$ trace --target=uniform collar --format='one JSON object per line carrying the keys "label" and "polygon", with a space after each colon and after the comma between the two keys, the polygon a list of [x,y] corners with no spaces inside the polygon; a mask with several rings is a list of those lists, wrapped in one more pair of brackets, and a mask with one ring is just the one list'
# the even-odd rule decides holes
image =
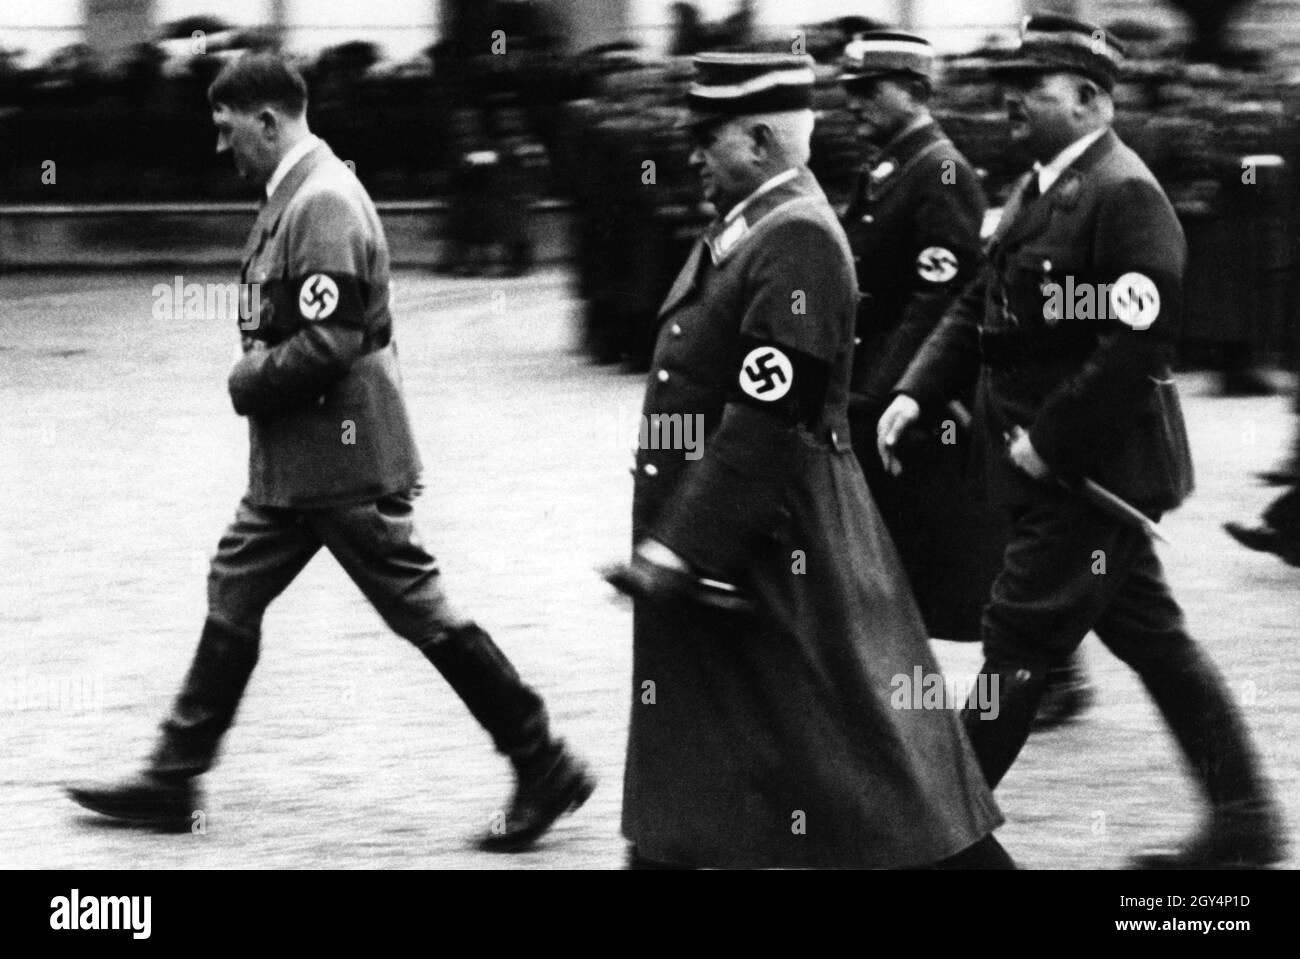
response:
{"label": "uniform collar", "polygon": [[313,134],[308,134],[284,155],[266,185],[266,195],[269,199],[291,169],[317,145],[321,142],[318,137]]}
{"label": "uniform collar", "polygon": [[816,196],[824,199],[824,195],[812,174],[806,167],[793,167],[769,179],[722,218],[715,219],[702,236],[715,267],[723,262],[763,218],[782,205],[801,196]]}
{"label": "uniform collar", "polygon": [[799,171],[798,167],[792,167],[770,178],[734,207],[722,218],[722,225],[729,225],[738,218],[749,205],[763,196],[793,179],[798,175]]}
{"label": "uniform collar", "polygon": [[[925,143],[942,134],[932,116],[925,114],[913,119],[881,148],[881,155],[891,157],[897,161],[906,162],[910,154]],[[923,131],[927,132],[925,136],[918,135]]]}
{"label": "uniform collar", "polygon": [[1040,195],[1046,193],[1066,169],[1083,155],[1091,145],[1105,135],[1109,127],[1103,126],[1076,140],[1060,152],[1047,164],[1035,163],[1034,171],[1038,179]]}

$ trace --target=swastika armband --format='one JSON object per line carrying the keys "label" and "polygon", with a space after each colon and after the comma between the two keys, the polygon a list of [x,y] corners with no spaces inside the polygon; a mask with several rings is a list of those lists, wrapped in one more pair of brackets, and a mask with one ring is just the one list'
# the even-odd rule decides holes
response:
{"label": "swastika armband", "polygon": [[808,354],[777,342],[744,336],[739,339],[735,387],[727,399],[768,410],[791,422],[809,421],[819,413],[824,402],[829,374],[829,364]]}
{"label": "swastika armband", "polygon": [[946,284],[957,276],[959,269],[958,256],[951,250],[942,246],[930,246],[920,252],[915,261],[916,274],[922,281],[933,284]]}
{"label": "swastika armband", "polygon": [[1159,316],[1161,307],[1160,293],[1154,281],[1145,274],[1138,272],[1129,272],[1120,277],[1110,286],[1109,305],[1113,317],[1132,329],[1140,331],[1149,328]]}
{"label": "swastika armband", "polygon": [[314,272],[290,280],[289,299],[302,324],[324,322],[360,328],[365,326],[364,301],[358,279],[350,274],[323,272]]}

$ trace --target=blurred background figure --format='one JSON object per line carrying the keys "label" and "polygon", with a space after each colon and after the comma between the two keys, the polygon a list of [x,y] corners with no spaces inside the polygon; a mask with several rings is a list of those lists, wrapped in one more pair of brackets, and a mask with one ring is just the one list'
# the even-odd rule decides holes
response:
{"label": "blurred background figure", "polygon": [[[208,209],[197,221],[160,212],[157,204],[247,204],[256,198],[213,167],[210,129],[197,105],[220,65],[243,49],[284,48],[295,56],[312,92],[311,122],[375,197],[382,216],[418,218],[433,230],[394,232],[397,261],[430,264],[445,246],[447,269],[519,275],[541,260],[565,259],[585,302],[582,347],[595,360],[644,369],[659,303],[704,219],[689,193],[684,143],[673,127],[687,56],[701,48],[788,51],[799,43],[818,61],[812,170],[842,212],[862,159],[844,94],[835,82],[835,60],[852,37],[883,25],[921,32],[936,44],[939,83],[929,109],[981,177],[995,218],[1024,159],[1007,141],[985,67],[1009,45],[1021,17],[1041,7],[1066,7],[1108,27],[1135,52],[1116,92],[1117,129],[1148,163],[1174,204],[1189,241],[1188,311],[1178,338],[1183,368],[1205,370],[1224,396],[1270,393],[1293,335],[1296,278],[1300,276],[1294,195],[1300,106],[1300,2],[1250,0],[1078,0],[995,0],[963,5],[767,0],[394,0],[379,13],[339,4],[301,5],[274,0],[212,10],[198,0],[124,0],[113,5],[67,3],[68,22],[53,26],[16,5],[0,21],[0,203],[11,207],[0,220],[0,266],[74,263],[84,255],[123,263],[223,247],[240,214],[235,208]],[[147,203],[149,211],[125,211],[106,228],[103,209],[81,216],[68,206]]]}

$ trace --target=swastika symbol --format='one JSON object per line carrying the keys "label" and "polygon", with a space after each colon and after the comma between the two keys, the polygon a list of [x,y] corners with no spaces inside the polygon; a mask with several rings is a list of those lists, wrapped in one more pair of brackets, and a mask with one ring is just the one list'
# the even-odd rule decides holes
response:
{"label": "swastika symbol", "polygon": [[946,248],[934,246],[925,249],[917,257],[917,269],[920,276],[930,282],[941,283],[947,282],[957,275],[958,269],[958,263],[956,255]]}
{"label": "swastika symbol", "polygon": [[1120,277],[1111,289],[1110,304],[1115,318],[1135,330],[1145,330],[1153,324],[1159,315],[1161,302],[1159,292],[1153,280],[1141,273],[1131,272]]}
{"label": "swastika symbol", "polygon": [[335,283],[329,276],[322,274],[314,274],[304,281],[300,289],[299,306],[301,315],[308,320],[317,320],[324,319],[331,315],[336,307],[339,299],[338,289]]}
{"label": "swastika symbol", "polygon": [[749,352],[743,361],[739,379],[741,387],[747,395],[768,402],[779,400],[788,393],[792,385],[793,373],[791,362],[780,350],[770,346],[762,346]]}

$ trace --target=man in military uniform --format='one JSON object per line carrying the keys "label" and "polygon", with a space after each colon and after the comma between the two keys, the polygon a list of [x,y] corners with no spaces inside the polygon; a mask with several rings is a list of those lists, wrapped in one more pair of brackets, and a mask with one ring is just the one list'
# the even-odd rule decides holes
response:
{"label": "man in military uniform", "polygon": [[696,145],[690,159],[716,212],[665,299],[642,415],[650,425],[701,417],[704,455],[658,436],[638,450],[633,506],[634,561],[610,578],[635,597],[633,699],[625,776],[623,827],[636,863],[731,867],[1010,865],[990,831],[1001,822],[952,712],[888,693],[919,674],[940,679],[923,624],[853,456],[846,419],[856,293],[848,242],[819,186],[806,167],[813,124],[811,59],[780,54],[703,54],[694,60],[699,75],[688,96]]}
{"label": "man in military uniform", "polygon": [[997,786],[1027,739],[1051,667],[1072,652],[1090,629],[1138,674],[1173,732],[1211,807],[1205,829],[1180,852],[1141,860],[1151,867],[1263,865],[1282,858],[1279,816],[1243,722],[1218,671],[1189,636],[1147,532],[1102,511],[1075,491],[1086,478],[1099,483],[1151,517],[1178,505],[1192,488],[1191,461],[1170,369],[1186,258],[1184,238],[1172,207],[1149,169],[1109,129],[1122,49],[1104,30],[1065,17],[1044,15],[1028,20],[1019,53],[1001,67],[1012,134],[1039,162],[1020,184],[992,241],[985,265],[911,363],[878,427],[879,455],[890,470],[901,468],[893,449],[903,430],[925,410],[939,408],[978,377],[973,454],[993,499],[1005,507],[1012,526],[1011,540],[981,625],[986,658],[980,677],[1000,680],[1000,712],[990,721],[968,706],[963,721],[990,786]]}
{"label": "man in military uniform", "polygon": [[421,469],[402,395],[389,310],[389,252],[375,208],[360,182],[306,126],[306,86],[297,71],[276,55],[249,55],[228,65],[209,88],[220,153],[230,152],[241,175],[264,187],[267,195],[244,252],[241,283],[258,285],[261,314],[242,324],[243,351],[230,373],[228,387],[236,412],[249,418],[250,485],[213,559],[208,583],[209,611],[192,665],[144,771],[120,783],[70,786],[71,798],[92,810],[121,819],[169,827],[188,826],[199,795],[193,780],[211,767],[257,661],[263,613],[323,546],[331,552],[393,630],[413,643],[441,672],[515,768],[517,783],[512,805],[481,844],[492,851],[523,848],[548,828],[558,816],[587,799],[594,785],[583,764],[551,735],[543,700],[519,676],[485,631],[453,610],[442,590],[439,568],[414,531],[412,506]]}
{"label": "man in military uniform", "polygon": [[[968,494],[963,482],[963,461],[969,445],[964,431],[935,425],[924,441],[917,430],[909,447],[909,476],[900,480],[883,469],[875,447],[875,427],[891,398],[894,386],[952,301],[975,273],[981,257],[981,230],[986,206],[978,175],[932,117],[928,107],[936,72],[933,47],[922,37],[901,31],[881,30],[865,33],[846,47],[841,82],[874,158],[856,185],[842,222],[854,254],[860,294],[850,413],[854,446],[876,504],[895,542],[932,636],[969,641],[977,637],[979,616],[1001,558],[1007,532],[997,512]],[[1091,687],[1078,652],[1052,670],[1036,724],[1043,729],[1077,717],[1091,699]],[[968,407],[971,396],[957,397]]]}

